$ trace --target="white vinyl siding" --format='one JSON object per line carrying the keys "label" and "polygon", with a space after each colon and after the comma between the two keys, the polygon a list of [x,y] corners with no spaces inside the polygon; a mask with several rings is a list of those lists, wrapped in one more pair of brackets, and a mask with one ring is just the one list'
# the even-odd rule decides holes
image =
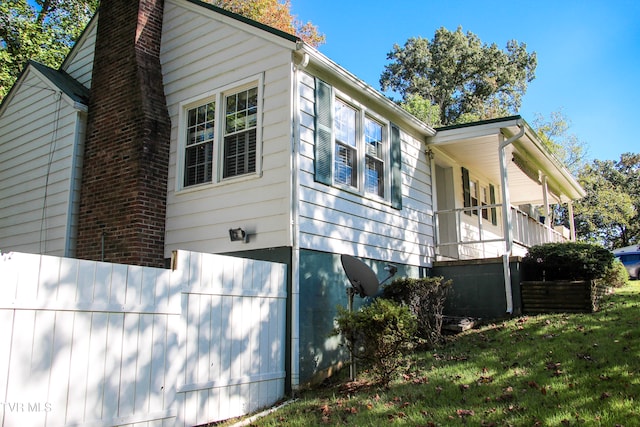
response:
{"label": "white vinyl siding", "polygon": [[65,256],[73,255],[72,231],[75,227],[75,220],[72,216],[78,199],[79,168],[81,164],[82,146],[76,146],[76,135],[81,141],[84,137],[84,121],[83,114],[74,109],[67,98],[54,90],[30,68],[22,83],[7,104],[0,118],[0,157],[4,163],[0,173],[0,248],[3,252],[18,251]]}
{"label": "white vinyl siding", "polygon": [[316,149],[314,139],[316,134],[315,105],[316,78],[304,72],[299,72],[298,93],[299,97],[300,171],[299,211],[300,243],[301,248],[336,253],[350,253],[362,257],[416,265],[430,265],[433,254],[433,221],[430,168],[424,152],[423,143],[414,135],[400,128],[399,133],[402,161],[400,177],[401,181],[402,203],[401,209],[394,208],[389,201],[373,198],[366,194],[359,194],[320,182],[316,178]]}
{"label": "white vinyl siding", "polygon": [[[230,20],[201,6],[179,1],[168,0],[165,4],[161,56],[166,98],[172,125],[168,188],[165,255],[168,257],[173,249],[181,248],[209,253],[238,251],[290,245],[291,175],[292,94],[291,51],[296,45],[282,46],[283,41],[269,39],[269,35],[235,20]],[[218,182],[181,189],[182,177],[179,149],[181,109],[185,106],[223,93],[229,95],[258,85],[259,114],[258,118],[256,172],[224,179],[222,168],[217,173]],[[228,229],[242,227],[250,234],[249,243],[230,242]],[[219,160],[223,155],[220,143],[213,153]],[[217,127],[226,127],[217,122]]]}
{"label": "white vinyl siding", "polygon": [[80,39],[76,43],[60,68],[87,88],[91,88],[91,82],[93,66],[94,54],[97,26],[97,19],[94,19],[84,31]]}

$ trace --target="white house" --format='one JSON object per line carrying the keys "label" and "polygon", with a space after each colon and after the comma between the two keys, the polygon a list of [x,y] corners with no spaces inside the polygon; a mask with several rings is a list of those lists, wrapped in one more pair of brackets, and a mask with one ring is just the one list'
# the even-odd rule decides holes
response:
{"label": "white house", "polygon": [[[163,240],[142,241],[143,245],[159,245],[165,260],[177,249],[226,254],[284,262],[289,266],[289,375],[292,388],[328,372],[345,358],[337,338],[329,337],[337,305],[346,305],[348,283],[339,262],[340,253],[363,258],[383,278],[385,263],[395,263],[401,275],[428,275],[435,261],[504,257],[524,254],[531,244],[570,238],[538,220],[553,202],[567,203],[585,194],[576,181],[543,147],[533,131],[519,116],[435,130],[413,117],[370,86],[298,38],[196,0],[165,0],[161,10],[158,63],[170,126],[164,209]],[[129,172],[130,155],[114,155],[112,160],[92,163],[97,125],[88,122],[99,88],[91,86],[106,72],[96,55],[116,54],[100,36],[100,26],[116,25],[113,10],[104,4],[58,71],[30,62],[0,107],[0,249],[119,261],[115,246],[131,207],[112,210],[125,195],[109,202],[111,210],[101,217],[99,200],[92,203],[82,181],[88,177],[106,189],[122,186],[110,177],[146,173]],[[146,63],[137,70],[139,84],[145,85],[158,67]],[[140,18],[129,39],[135,44],[151,28]],[[79,228],[94,250],[86,253],[76,244]],[[113,131],[129,128],[119,120],[112,120]],[[113,89],[111,95],[127,96],[127,91]],[[528,206],[543,206],[540,216]],[[146,152],[147,144],[131,148]],[[102,163],[107,173],[95,173]]]}

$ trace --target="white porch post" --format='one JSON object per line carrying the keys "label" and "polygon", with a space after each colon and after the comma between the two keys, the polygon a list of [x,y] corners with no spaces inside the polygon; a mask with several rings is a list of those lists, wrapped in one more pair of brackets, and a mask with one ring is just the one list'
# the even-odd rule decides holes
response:
{"label": "white porch post", "polygon": [[504,141],[504,135],[500,133],[499,138],[500,142],[499,159],[501,185],[502,205],[503,229],[505,241],[505,252],[507,255],[511,255],[513,238],[512,221],[510,210],[510,195],[508,189],[508,179],[506,153],[506,145]]}
{"label": "white porch post", "polygon": [[544,212],[545,218],[549,219],[549,213],[550,215],[549,206],[549,200],[548,191],[547,176],[542,174],[543,201],[544,205]]}
{"label": "white porch post", "polygon": [[545,222],[543,225],[543,229],[545,233],[545,242],[550,242],[552,238],[551,230],[552,226],[549,207],[549,200],[547,179],[547,175],[542,175],[542,182],[543,196],[544,210]]}
{"label": "white porch post", "polygon": [[568,204],[569,225],[570,231],[570,240],[572,241],[576,241],[576,235],[574,218],[573,205],[573,201],[569,199]]}
{"label": "white porch post", "polygon": [[508,188],[507,160],[506,153],[506,147],[523,136],[525,132],[525,128],[523,122],[518,120],[518,126],[520,130],[517,134],[506,140],[505,141],[502,131],[499,136],[499,149],[500,171],[502,199],[503,229],[505,240],[505,252],[503,255],[503,262],[504,280],[506,303],[506,310],[509,314],[513,313],[513,297],[511,287],[511,275],[509,262],[513,243],[513,236],[512,223],[510,211],[510,196]]}

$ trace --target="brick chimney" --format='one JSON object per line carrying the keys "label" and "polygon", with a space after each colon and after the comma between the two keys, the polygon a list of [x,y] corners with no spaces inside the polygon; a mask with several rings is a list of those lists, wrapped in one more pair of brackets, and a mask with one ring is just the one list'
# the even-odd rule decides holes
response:
{"label": "brick chimney", "polygon": [[163,14],[163,0],[103,0],[100,4],[89,106],[88,121],[80,199],[76,256],[80,258],[148,266],[163,266],[167,182],[170,136],[170,121],[165,100],[159,56]]}

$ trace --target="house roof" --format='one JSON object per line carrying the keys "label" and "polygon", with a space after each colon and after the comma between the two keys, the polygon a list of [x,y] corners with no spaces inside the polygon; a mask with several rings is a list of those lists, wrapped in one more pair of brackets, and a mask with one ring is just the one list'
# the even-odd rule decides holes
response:
{"label": "house roof", "polygon": [[55,70],[49,67],[34,61],[29,61],[29,65],[35,68],[73,101],[79,103],[86,105],[88,101],[89,93],[89,89],[78,82],[65,72],[61,70]]}
{"label": "house roof", "polygon": [[505,140],[519,134],[521,128],[525,132],[511,144],[505,147],[508,162],[507,171],[511,201],[514,205],[523,204],[539,204],[543,203],[541,187],[543,176],[546,176],[548,188],[558,201],[565,202],[585,197],[585,191],[567,169],[549,152],[536,133],[520,115],[438,128],[436,135],[428,141],[429,146],[435,148],[440,152],[485,178],[491,182],[500,183],[500,150],[501,134]]}
{"label": "house roof", "polygon": [[195,4],[236,20],[250,25],[293,42],[301,42],[300,38],[296,36],[273,27],[264,24],[246,17],[227,10],[199,0],[186,0],[187,2]]}
{"label": "house roof", "polygon": [[36,73],[50,85],[51,89],[55,88],[61,92],[74,107],[84,110],[86,110],[89,96],[89,89],[78,82],[65,72],[61,70],[56,70],[35,61],[29,60],[7,95],[5,96],[0,104],[0,115],[17,92],[21,86],[27,74],[33,69]]}

